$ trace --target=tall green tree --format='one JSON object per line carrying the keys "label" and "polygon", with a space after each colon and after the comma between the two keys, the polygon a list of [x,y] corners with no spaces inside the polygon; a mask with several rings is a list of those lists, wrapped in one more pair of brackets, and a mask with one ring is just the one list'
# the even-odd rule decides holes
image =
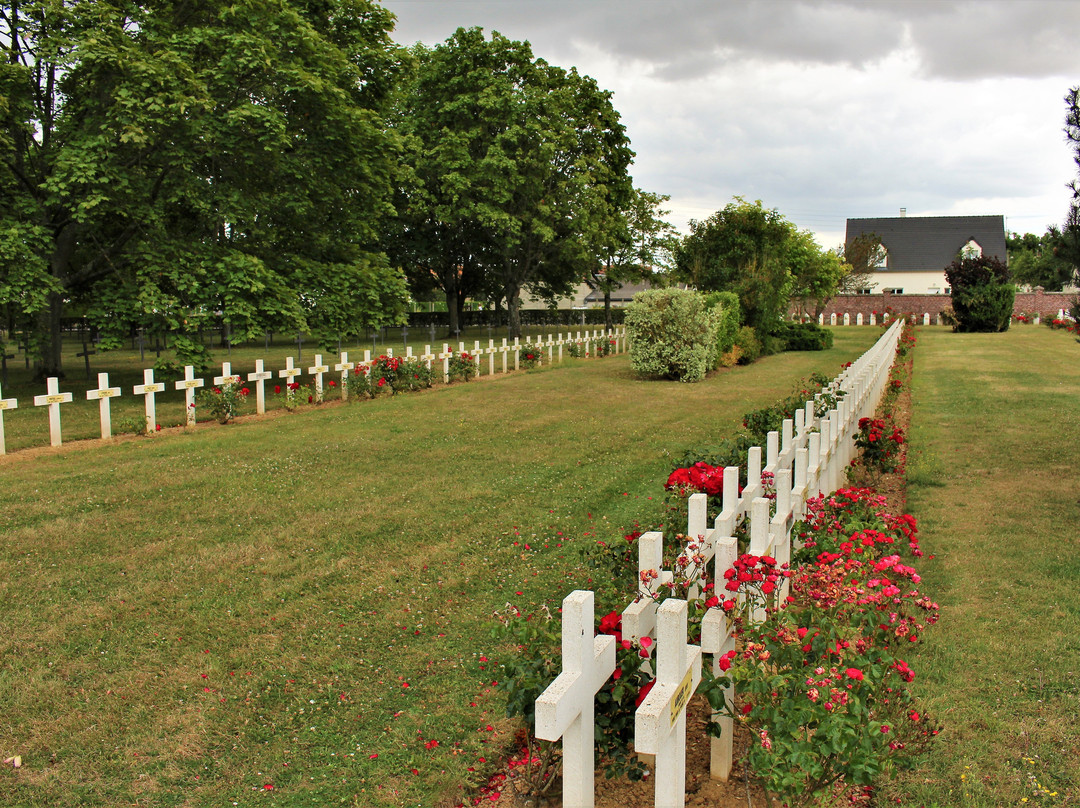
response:
{"label": "tall green tree", "polygon": [[613,324],[611,313],[611,294],[623,286],[661,277],[660,272],[667,267],[678,240],[675,229],[665,218],[669,212],[661,208],[671,197],[634,188],[627,194],[622,194],[610,208],[603,222],[597,223],[594,259],[585,278],[585,283],[595,292],[603,292],[606,328],[611,328]]}
{"label": "tall green tree", "polygon": [[794,282],[789,263],[789,251],[798,234],[794,225],[774,209],[766,209],[760,200],[750,203],[737,196],[734,201],[704,221],[690,220],[690,232],[680,244],[675,256],[677,277],[703,291],[732,291],[739,296],[744,322],[762,335],[773,334],[786,312]]}
{"label": "tall green tree", "polygon": [[[1080,267],[1080,179],[1075,179],[1068,186],[1073,194],[1062,231],[1061,257],[1073,266]],[[1067,140],[1073,151],[1074,162],[1080,175],[1080,86],[1070,88],[1064,99],[1066,104],[1065,132]]]}
{"label": "tall green tree", "polygon": [[528,43],[512,41],[496,32],[488,39],[480,28],[462,29],[434,49],[416,49],[417,70],[408,92],[403,94],[398,125],[408,145],[406,153],[416,179],[402,186],[404,198],[392,249],[419,284],[433,282],[446,293],[449,309],[470,289],[494,287],[506,303],[512,336],[520,334],[519,302],[523,288],[548,299],[564,293],[587,272],[590,257],[587,245],[595,241],[616,186],[625,182],[633,152],[607,91],[601,91],[593,80],[535,58]]}
{"label": "tall green tree", "polygon": [[176,0],[161,2],[74,2],[70,0],[26,0],[0,9],[0,42],[6,50],[0,78],[0,299],[36,325],[40,375],[60,373],[60,326],[65,304],[83,303],[108,333],[136,323],[177,331],[180,350],[197,351],[194,329],[219,315],[239,340],[271,327],[351,331],[402,317],[405,283],[377,248],[378,220],[388,214],[397,145],[378,114],[393,80],[396,55],[389,36],[393,16],[369,0],[245,0],[236,4]]}
{"label": "tall green tree", "polygon": [[800,229],[791,236],[786,251],[788,266],[792,276],[791,300],[797,301],[800,315],[812,311],[814,319],[821,314],[827,304],[838,292],[847,270],[843,261],[835,252],[824,250],[815,241],[812,232]]}
{"label": "tall green tree", "polygon": [[1009,271],[1014,281],[1034,287],[1039,286],[1049,291],[1060,291],[1064,286],[1075,284],[1078,278],[1078,267],[1069,260],[1071,253],[1065,236],[1058,227],[1051,225],[1042,236],[1029,233],[1021,235],[1009,232],[1006,238]]}

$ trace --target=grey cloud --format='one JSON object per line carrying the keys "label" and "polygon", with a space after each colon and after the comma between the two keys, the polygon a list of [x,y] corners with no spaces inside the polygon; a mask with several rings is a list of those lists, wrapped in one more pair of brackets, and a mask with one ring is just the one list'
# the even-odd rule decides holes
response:
{"label": "grey cloud", "polygon": [[960,80],[975,77],[1073,75],[1080,69],[1080,51],[1073,46],[1080,31],[1080,3],[1051,0],[979,0],[907,0],[903,2],[857,2],[853,0],[754,0],[750,2],[716,2],[712,0],[620,0],[538,0],[531,2],[388,0],[385,4],[400,17],[400,34],[408,43],[418,38],[430,43],[443,40],[457,27],[476,25],[532,42],[537,54],[556,62],[573,60],[576,45],[588,45],[621,60],[649,63],[654,75],[672,82],[708,75],[735,61],[747,59],[865,67],[901,49],[910,48],[918,55],[926,75]]}

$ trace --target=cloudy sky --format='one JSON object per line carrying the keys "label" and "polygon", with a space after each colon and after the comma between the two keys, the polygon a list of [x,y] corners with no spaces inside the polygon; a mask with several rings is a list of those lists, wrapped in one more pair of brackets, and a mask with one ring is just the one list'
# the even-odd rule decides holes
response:
{"label": "cloudy sky", "polygon": [[800,227],[812,230],[825,248],[841,243],[847,217],[897,216],[904,206],[909,216],[1003,214],[1009,231],[1039,233],[1064,219],[1070,195],[1064,185],[1078,174],[1062,132],[1065,92],[1080,82],[1080,3],[1070,0],[856,2],[687,0],[381,0],[399,18],[395,38],[402,44],[443,42],[458,26],[476,26],[532,43],[534,54],[563,67],[575,66],[611,91],[637,155],[632,170],[638,187],[671,196],[669,220],[683,231],[689,218],[703,219],[738,195],[776,209]]}

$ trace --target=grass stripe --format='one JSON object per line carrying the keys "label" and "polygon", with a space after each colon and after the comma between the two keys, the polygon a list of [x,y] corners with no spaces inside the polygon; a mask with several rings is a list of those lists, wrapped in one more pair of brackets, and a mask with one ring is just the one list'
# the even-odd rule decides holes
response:
{"label": "grass stripe", "polygon": [[924,549],[937,559],[925,565],[924,589],[942,604],[942,618],[919,655],[918,689],[945,728],[932,760],[893,787],[906,805],[992,806],[1030,804],[1065,805],[1080,799],[1080,733],[1076,718],[1080,703],[1080,602],[1075,594],[1080,577],[1080,487],[1074,458],[1080,438],[1080,345],[1063,333],[1020,326],[1002,335],[954,334],[943,329],[921,329],[914,363],[909,506],[921,525]]}

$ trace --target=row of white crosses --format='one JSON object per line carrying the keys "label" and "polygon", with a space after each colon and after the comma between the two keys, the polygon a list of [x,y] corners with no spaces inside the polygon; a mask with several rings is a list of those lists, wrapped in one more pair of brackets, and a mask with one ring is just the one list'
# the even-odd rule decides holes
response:
{"label": "row of white crosses", "polygon": [[[518,338],[510,345],[505,338],[499,347],[490,339],[488,349],[481,348],[480,341],[475,341],[472,355],[479,375],[482,353],[489,355],[489,374],[495,374],[495,353],[502,353],[502,373],[508,370],[507,354],[513,352],[515,371],[518,367],[521,347],[535,347],[539,359],[547,348],[549,364],[553,361],[553,350],[557,347],[560,362],[564,345],[582,342],[580,331],[576,337],[558,335],[558,340],[549,335],[546,344],[540,336],[533,342],[529,336],[523,346]],[[50,444],[57,447],[62,444],[60,405],[74,400],[71,392],[59,392],[59,379],[51,376],[47,381],[47,393],[34,398],[35,406],[49,406]],[[109,386],[108,373],[98,373],[98,388],[86,391],[86,399],[99,402],[101,437],[105,439],[112,437],[111,399],[121,396],[121,388]],[[143,384],[134,386],[132,394],[144,396],[147,433],[157,430],[156,395],[167,391],[166,383],[154,381],[153,369],[145,369]],[[205,379],[195,378],[193,366],[185,366],[185,377],[175,383],[175,389],[185,393],[186,424],[190,427],[196,423],[196,391],[205,386]],[[263,359],[255,361],[255,371],[247,375],[247,381],[255,383],[256,413],[265,414],[266,400],[265,383],[273,378],[273,372],[265,369]],[[363,362],[349,362],[348,352],[341,352],[339,361],[332,368],[340,373],[340,397],[348,399],[348,374],[359,366],[371,367],[377,362],[366,349]],[[442,353],[435,355],[428,344],[423,355],[415,358],[411,347],[406,349],[406,360],[419,359],[430,369],[435,358],[441,360],[444,383],[449,381],[449,360],[455,355],[448,344],[444,344]],[[314,399],[320,404],[324,399],[323,377],[332,369],[323,363],[323,356],[316,353],[313,366],[306,370],[313,377]],[[18,408],[17,399],[3,399],[0,393],[0,455],[6,454],[3,413]],[[222,373],[213,380],[216,385],[241,384],[241,376],[232,372],[230,362],[222,364]],[[291,356],[286,358],[286,367],[277,373],[289,385],[302,371]],[[620,328],[611,332],[595,331],[584,339],[609,338],[625,346],[625,329]],[[459,342],[459,352],[466,353],[465,342]],[[390,349],[386,354],[392,358],[394,352]]]}
{"label": "row of white crosses", "polygon": [[[859,326],[867,323],[873,327],[880,322],[876,312],[870,313],[866,319],[862,312],[857,312],[854,317],[848,312],[844,312],[842,315],[834,312],[829,315],[828,324],[833,326],[840,325],[848,326],[853,323]],[[937,325],[941,325],[945,322],[940,312],[933,317],[928,312],[924,312],[918,319],[923,326],[930,326],[932,322]],[[891,316],[885,312],[880,320],[881,324],[888,324]],[[818,315],[818,325],[825,325],[826,321],[824,313]],[[1036,315],[1035,324],[1039,323],[1038,315]],[[914,323],[917,315],[912,315],[912,320]]]}
{"label": "row of white crosses", "polygon": [[[747,485],[740,495],[738,467],[725,467],[722,506],[711,530],[707,524],[708,496],[699,493],[689,497],[686,560],[680,565],[682,580],[698,581],[698,570],[712,561],[715,571],[712,579],[719,582],[736,561],[737,542],[733,535],[740,520],[750,518],[750,554],[774,556],[779,564],[791,560],[791,528],[796,518],[804,516],[807,499],[820,493],[830,494],[838,485],[838,476],[831,468],[850,459],[852,424],[876,406],[887,382],[901,324],[897,323],[874,346],[841,374],[830,388],[844,392],[836,408],[815,420],[815,400],[768,435],[763,470],[761,447],[752,447],[748,454]],[[639,583],[643,593],[622,612],[622,637],[638,644],[643,637],[652,637],[656,656],[656,683],[635,714],[635,751],[655,755],[655,805],[670,808],[685,806],[685,708],[700,679],[703,653],[712,655],[713,675],[721,675],[720,658],[736,648],[730,622],[722,607],[709,608],[703,618],[700,648],[687,643],[687,601],[669,597],[658,606],[654,594],[675,581],[675,572],[662,569],[662,533],[649,531],[638,538]],[[562,635],[563,671],[536,702],[536,736],[546,740],[563,740],[563,804],[569,808],[593,806],[595,755],[593,736],[595,695],[615,670],[614,637],[595,636],[592,592],[576,591],[564,600]],[[733,722],[731,716],[717,713],[712,719],[720,724],[721,736],[711,740],[711,777],[726,781],[731,773]],[[771,472],[776,490],[775,505],[763,496],[762,471]],[[733,687],[724,694],[728,705],[734,704]],[[689,598],[699,595],[695,582],[686,592]]]}

